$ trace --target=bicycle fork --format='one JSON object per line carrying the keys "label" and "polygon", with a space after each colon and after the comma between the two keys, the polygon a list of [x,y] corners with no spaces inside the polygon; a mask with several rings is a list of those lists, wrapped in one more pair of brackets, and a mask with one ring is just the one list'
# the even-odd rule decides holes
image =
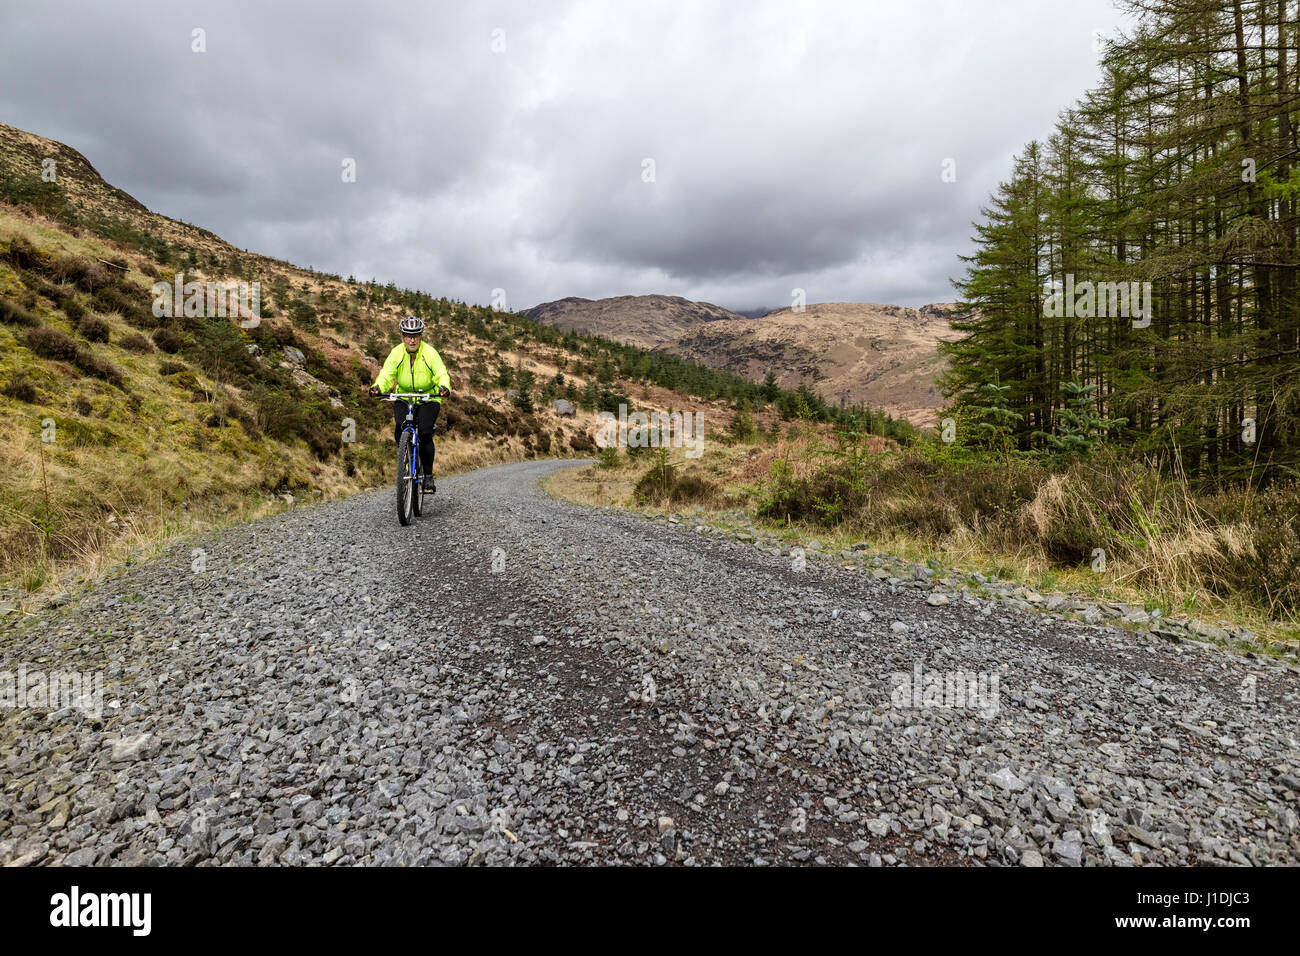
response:
{"label": "bicycle fork", "polygon": [[[418,489],[422,491],[423,477],[421,463],[419,459],[419,435],[414,420],[412,408],[408,405],[404,428],[404,432],[410,432],[412,444],[411,469],[409,477],[413,493]],[[437,431],[437,427],[435,423],[431,430],[431,440],[433,433]]]}
{"label": "bicycle fork", "polygon": [[419,453],[419,435],[414,423],[412,408],[408,405],[408,409],[404,431],[409,432],[411,436],[412,453],[410,458],[411,466],[409,477],[412,494],[421,493],[421,487]]}

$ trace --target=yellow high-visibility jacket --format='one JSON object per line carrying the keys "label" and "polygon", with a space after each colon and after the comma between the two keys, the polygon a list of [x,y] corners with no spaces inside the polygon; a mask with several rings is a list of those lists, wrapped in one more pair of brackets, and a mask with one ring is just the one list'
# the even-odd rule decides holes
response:
{"label": "yellow high-visibility jacket", "polygon": [[405,345],[400,343],[390,352],[374,384],[382,392],[430,392],[435,401],[442,401],[436,395],[437,389],[442,386],[450,387],[450,376],[437,350],[427,342],[422,341],[417,351],[412,355],[406,351]]}

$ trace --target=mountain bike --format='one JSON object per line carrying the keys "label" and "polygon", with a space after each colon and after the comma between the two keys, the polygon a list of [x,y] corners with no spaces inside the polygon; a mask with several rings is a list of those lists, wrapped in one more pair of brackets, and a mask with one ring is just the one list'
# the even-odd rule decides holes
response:
{"label": "mountain bike", "polygon": [[[415,516],[422,515],[423,472],[419,461],[418,434],[414,419],[414,411],[417,405],[433,398],[429,393],[389,393],[379,397],[385,401],[406,400],[408,407],[398,447],[398,455],[396,484],[397,506],[399,521],[402,526],[408,526]],[[438,430],[435,422],[433,431]]]}

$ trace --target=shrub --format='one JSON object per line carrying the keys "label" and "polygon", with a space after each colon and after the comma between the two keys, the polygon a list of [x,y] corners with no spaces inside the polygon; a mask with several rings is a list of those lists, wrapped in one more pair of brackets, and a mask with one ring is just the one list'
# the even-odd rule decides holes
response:
{"label": "shrub", "polygon": [[138,333],[133,333],[121,339],[120,346],[130,351],[143,354],[154,351],[154,347],[148,338]]}
{"label": "shrub", "polygon": [[331,428],[323,420],[310,424],[303,436],[317,459],[321,461],[327,460],[340,448],[340,432]]}
{"label": "shrub", "polygon": [[92,304],[99,312],[120,314],[131,326],[145,330],[151,330],[159,325],[152,312],[152,299],[145,290],[128,283],[107,285],[96,290],[92,297]]}
{"label": "shrub", "polygon": [[9,381],[0,392],[7,396],[29,404],[35,404],[38,398],[37,392],[34,386],[27,378],[26,373],[21,371],[14,374]]}
{"label": "shrub", "polygon": [[597,450],[597,446],[593,438],[585,432],[578,432],[570,437],[569,442],[570,448],[576,452],[588,452]]}
{"label": "shrub", "polygon": [[110,329],[107,323],[92,315],[84,315],[76,325],[77,332],[89,341],[94,342],[107,343],[110,339]]}
{"label": "shrub", "polygon": [[306,301],[297,301],[288,310],[295,326],[313,334],[319,331],[319,327],[316,310]]}
{"label": "shrub", "polygon": [[9,242],[9,249],[4,258],[8,260],[16,270],[34,269],[41,270],[47,267],[49,259],[48,255],[32,246],[26,239],[20,236],[15,236]]}
{"label": "shrub", "polygon": [[164,376],[171,376],[188,370],[186,365],[177,362],[167,361],[163,361],[159,368],[160,374]]}
{"label": "shrub", "polygon": [[182,371],[171,377],[172,384],[177,388],[189,392],[191,402],[206,401],[208,397],[206,389],[193,372],[183,367]]}
{"label": "shrub", "polygon": [[[619,455],[617,446],[610,446],[600,450],[597,465],[602,468],[611,469],[617,466],[619,462]],[[571,440],[570,444],[573,444]]]}
{"label": "shrub", "polygon": [[1291,481],[1254,493],[1240,492],[1225,496],[1220,524],[1230,527],[1237,522],[1244,522],[1249,529],[1253,547],[1240,550],[1226,548],[1221,580],[1223,589],[1243,592],[1257,605],[1271,609],[1300,609],[1300,482]]}
{"label": "shrub", "polygon": [[0,297],[0,322],[17,326],[33,327],[41,324],[38,317],[12,299],[5,297]]}
{"label": "shrub", "polygon": [[236,326],[224,318],[215,318],[203,322],[196,331],[193,353],[193,358],[200,368],[219,380],[246,378],[256,373],[258,366],[255,360],[249,354]]}
{"label": "shrub", "polygon": [[509,422],[504,426],[494,417],[495,413],[491,407],[469,395],[465,395],[452,402],[444,403],[444,408],[439,423],[439,428],[448,431],[453,430],[467,436],[497,434],[503,430],[509,431]]}
{"label": "shrub", "polygon": [[119,387],[124,383],[121,374],[113,365],[98,358],[78,345],[75,339],[57,330],[43,326],[29,330],[24,337],[25,344],[36,354],[44,358],[71,363],[87,374],[104,380]]}
{"label": "shrub", "polygon": [[[925,541],[934,541],[954,530],[956,526],[953,511],[946,502],[938,502],[921,497],[907,496],[891,503],[888,511],[891,527],[905,531]],[[822,503],[823,513],[833,520],[838,515],[826,510]]]}
{"label": "shrub", "polygon": [[254,411],[243,405],[235,402],[229,402],[225,409],[225,417],[239,422],[245,434],[251,438],[259,437],[261,433]]}
{"label": "shrub", "polygon": [[757,431],[752,416],[747,409],[743,408],[736,412],[729,424],[726,436],[729,441],[746,443],[754,440],[757,436]]}
{"label": "shrub", "polygon": [[44,326],[39,326],[29,330],[24,337],[24,342],[30,350],[42,358],[75,363],[79,356],[80,348],[75,340],[63,332]]}
{"label": "shrub", "polygon": [[331,419],[328,407],[318,402],[301,400],[292,394],[259,385],[253,392],[253,400],[256,410],[256,427],[269,437],[286,443],[296,438],[304,439],[316,458],[323,461],[339,450],[341,434]]}
{"label": "shrub", "polygon": [[22,300],[26,306],[30,308],[35,306],[40,295],[52,301],[58,301],[62,295],[62,288],[39,274],[29,272],[23,274],[21,278],[27,288],[22,294]]}
{"label": "shrub", "polygon": [[286,441],[305,432],[307,424],[301,403],[283,392],[259,385],[254,391],[252,400],[256,410],[255,418],[259,431],[277,440]]}
{"label": "shrub", "polygon": [[862,490],[855,486],[855,476],[842,464],[821,469],[806,477],[794,477],[787,461],[779,458],[773,465],[773,474],[758,509],[762,517],[784,521],[808,521],[825,526],[834,525],[860,509],[866,497]]}
{"label": "shrub", "polygon": [[184,343],[182,336],[172,326],[162,326],[152,333],[153,342],[160,351],[169,354],[174,354],[180,351]]}
{"label": "shrub", "polygon": [[[262,321],[250,333],[253,340],[265,350],[294,346],[303,350],[305,355],[307,351],[302,342],[298,340],[292,327],[286,324]],[[382,356],[388,355],[386,349]]]}
{"label": "shrub", "polygon": [[618,415],[620,405],[626,405],[629,415],[633,410],[634,406],[630,398],[619,390],[611,388],[604,388],[599,391],[596,403],[596,410]]}
{"label": "shrub", "polygon": [[77,357],[77,366],[87,374],[119,387],[124,385],[122,374],[114,365],[82,350]]}
{"label": "shrub", "polygon": [[84,256],[76,255],[61,255],[54,258],[49,264],[48,273],[58,281],[76,283],[90,271],[92,264],[91,260]]}
{"label": "shrub", "polygon": [[685,475],[675,482],[670,492],[670,500],[675,504],[709,504],[715,498],[717,490],[715,485],[698,475]]}
{"label": "shrub", "polygon": [[110,271],[101,264],[96,262],[90,262],[85,270],[76,276],[72,280],[77,288],[89,293],[93,293],[113,283],[114,278]]}
{"label": "shrub", "polygon": [[668,463],[666,452],[661,449],[656,455],[656,462],[638,481],[634,488],[634,496],[638,504],[661,503],[669,499],[673,488],[677,481],[677,469]]}
{"label": "shrub", "polygon": [[113,285],[98,288],[91,296],[91,303],[94,308],[106,313],[116,313],[125,314],[134,308],[135,304],[126,297],[120,289]]}
{"label": "shrub", "polygon": [[79,322],[86,313],[84,307],[74,298],[66,295],[60,303],[60,305],[65,315],[70,322],[75,324]]}

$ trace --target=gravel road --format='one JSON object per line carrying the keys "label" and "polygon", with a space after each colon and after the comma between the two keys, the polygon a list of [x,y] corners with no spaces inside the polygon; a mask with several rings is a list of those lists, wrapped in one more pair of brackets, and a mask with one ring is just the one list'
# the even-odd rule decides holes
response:
{"label": "gravel road", "polygon": [[15,864],[422,864],[511,863],[979,865],[1293,864],[1299,861],[1300,677],[1293,666],[1043,616],[953,592],[947,601],[866,574],[778,557],[701,528],[550,501],[536,481],[570,462],[528,462],[441,480],[433,507],[409,529],[398,526],[389,489],[307,508],[188,542],[0,635],[0,671],[104,673],[103,714],[36,706],[0,708],[0,862]]}

